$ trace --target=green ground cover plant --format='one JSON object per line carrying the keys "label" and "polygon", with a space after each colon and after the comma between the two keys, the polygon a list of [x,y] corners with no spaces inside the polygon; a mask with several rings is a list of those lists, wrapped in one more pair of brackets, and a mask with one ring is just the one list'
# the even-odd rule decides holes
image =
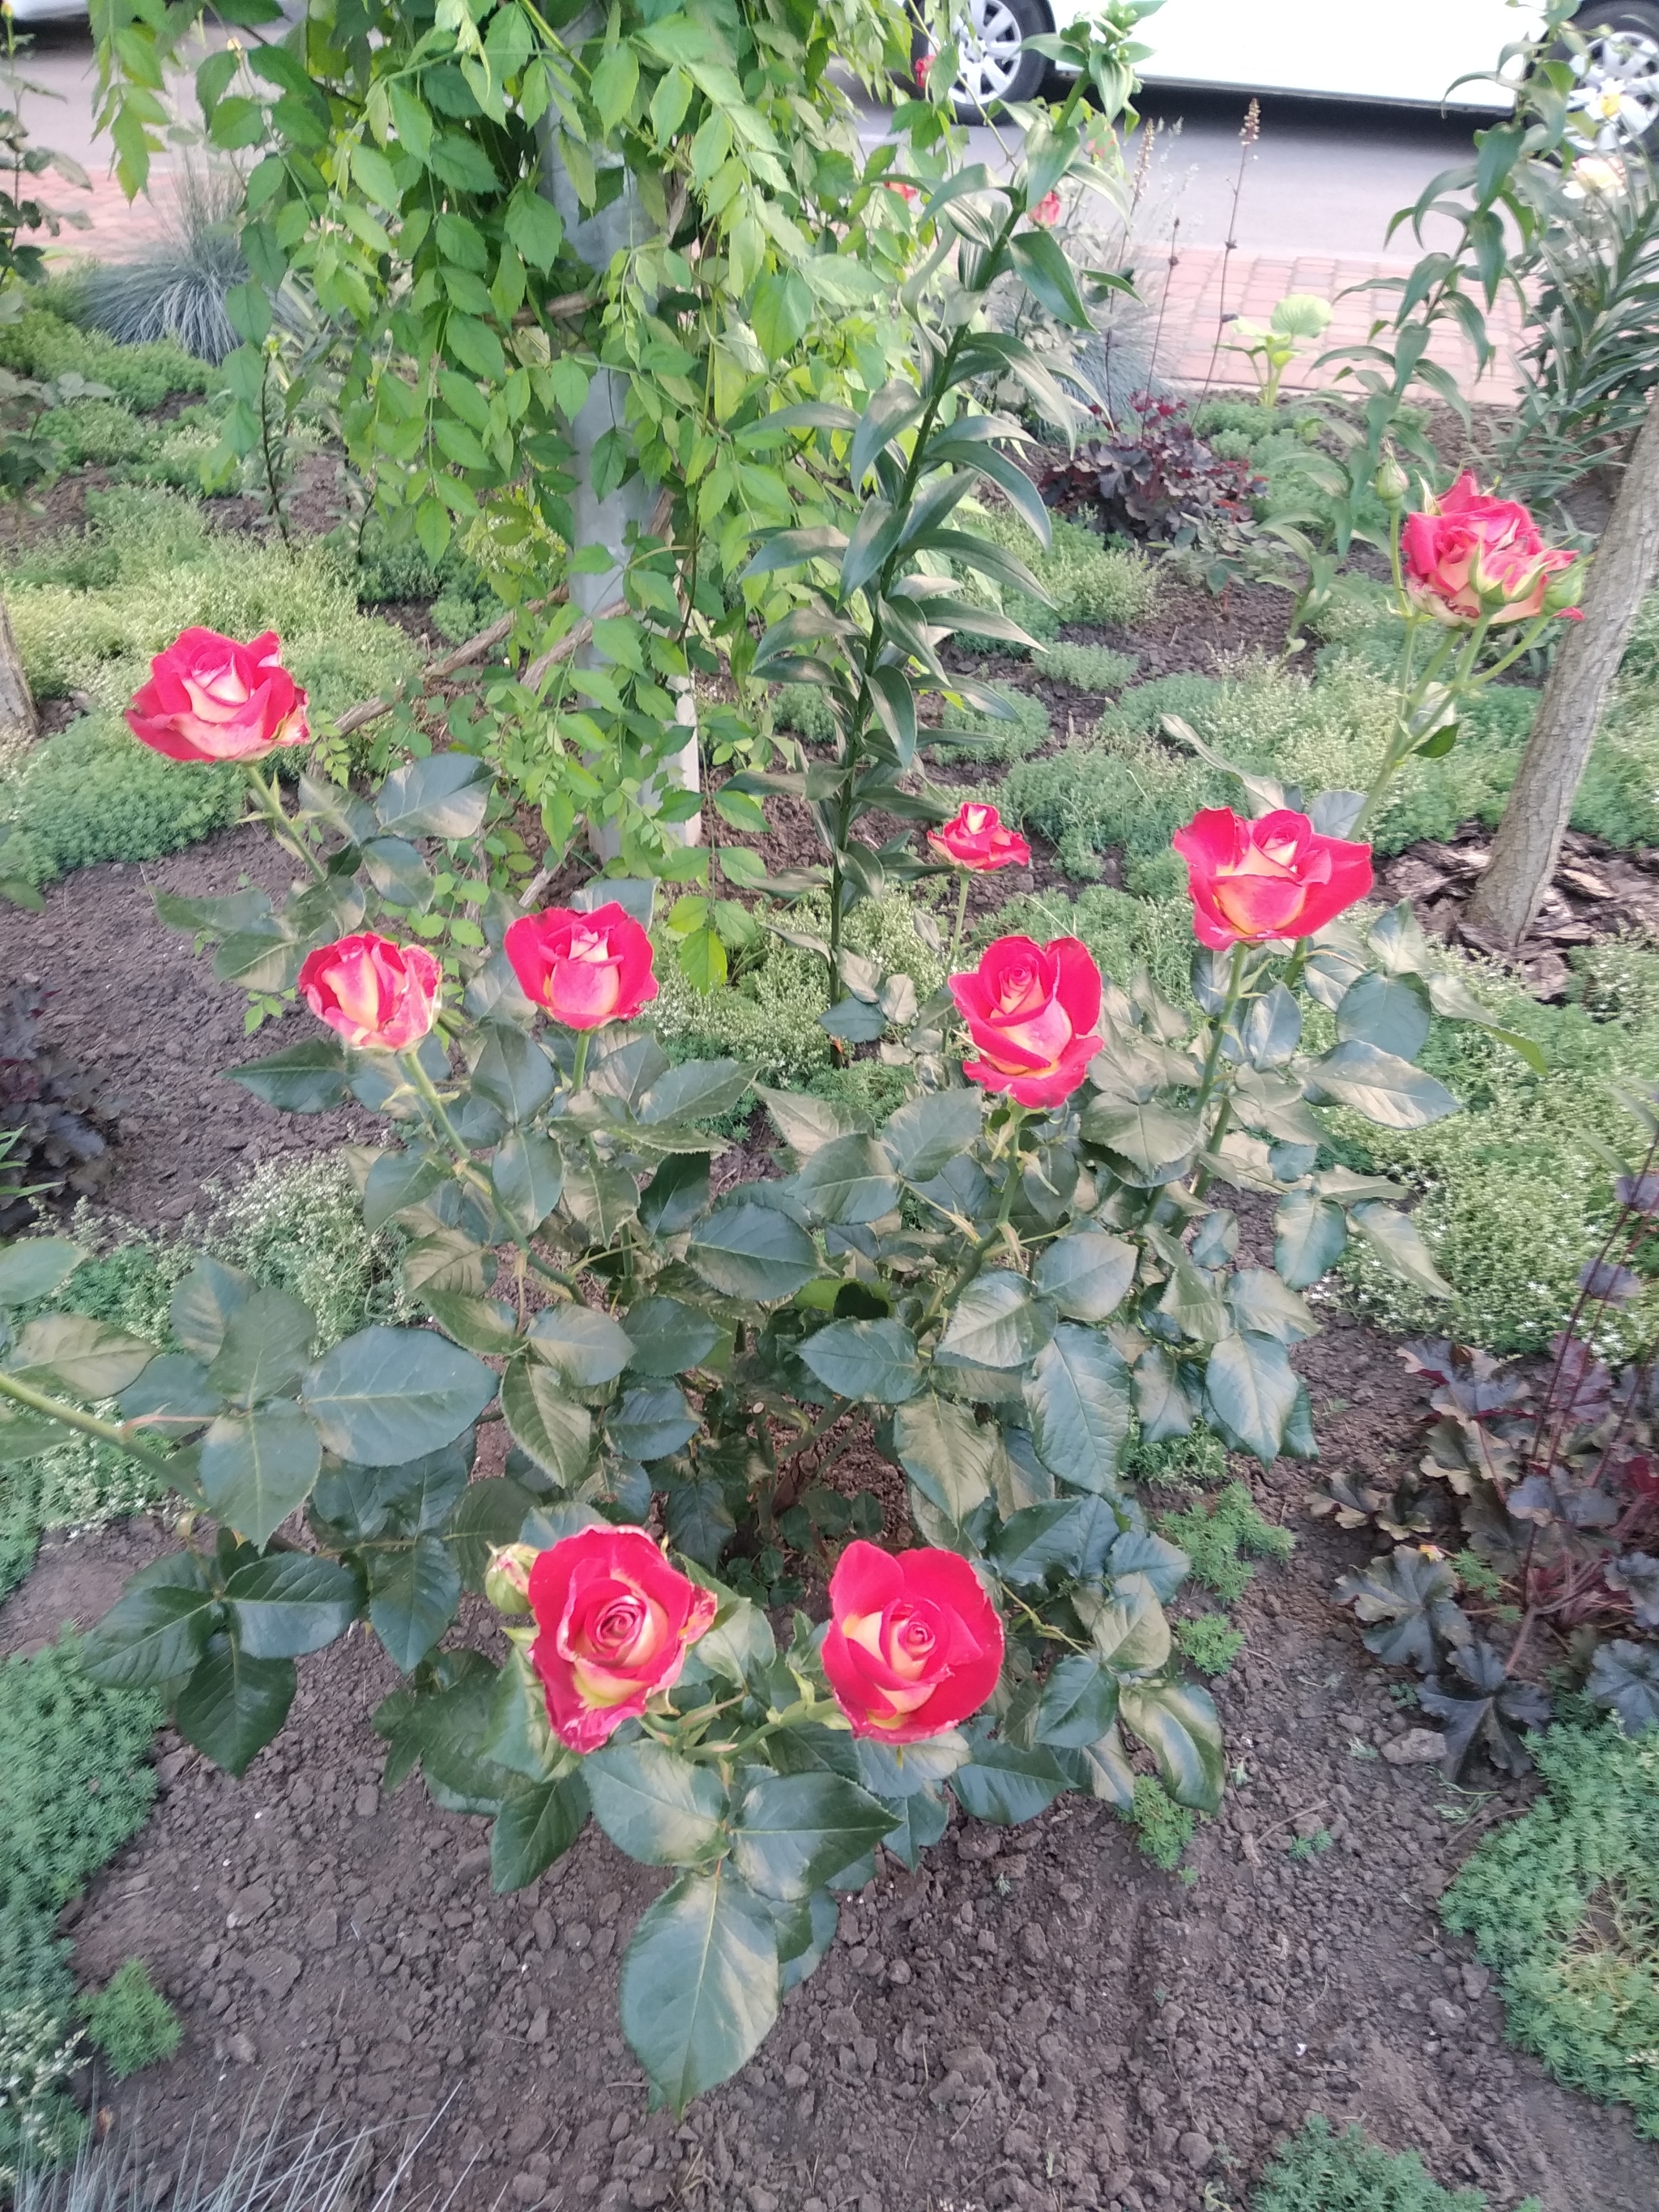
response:
{"label": "green ground cover plant", "polygon": [[[1659,1079],[1658,954],[1632,942],[1620,941],[1574,950],[1577,1003],[1547,1007],[1471,966],[1469,978],[1500,1021],[1536,1040],[1547,1064],[1541,1073],[1509,1048],[1455,1025],[1435,1024],[1424,1058],[1464,1105],[1463,1113],[1407,1139],[1359,1127],[1339,1110],[1329,1117],[1338,1156],[1351,1165],[1407,1173],[1424,1193],[1414,1218],[1455,1296],[1450,1304],[1382,1280],[1361,1252],[1346,1255],[1341,1270],[1362,1310],[1382,1328],[1407,1334],[1428,1329],[1502,1353],[1541,1350],[1565,1323],[1577,1295],[1579,1270],[1599,1243],[1613,1213],[1612,1158],[1628,1150],[1635,1130],[1626,1097]],[[1608,1339],[1595,1348],[1612,1357],[1641,1357],[1659,1334],[1659,1285],[1648,1284],[1605,1322]]]}
{"label": "green ground cover plant", "polygon": [[1476,1848],[1442,1901],[1447,1926],[1473,1938],[1480,1956],[1498,1976],[1511,2040],[1540,2057],[1560,2081],[1600,2101],[1629,2104],[1639,2136],[1659,2139],[1659,1868],[1653,1844],[1659,1830],[1659,1727],[1631,1736],[1612,1720],[1595,1728],[1565,1726],[1552,1729],[1534,1752],[1546,1790],[1528,1812],[1499,1827]]}
{"label": "green ground cover plant", "polygon": [[152,411],[174,395],[210,392],[218,380],[213,369],[169,339],[125,346],[100,331],[83,328],[46,307],[34,306],[0,330],[0,366],[44,383],[70,371],[108,387],[119,400],[141,413]]}
{"label": "green ground cover plant", "polygon": [[[1356,2124],[1336,2134],[1324,2117],[1313,2114],[1272,2163],[1249,2198],[1250,2212],[1486,2212],[1488,2198],[1474,2187],[1449,2191],[1434,2181],[1415,2150],[1393,2154],[1370,2141]],[[1543,2212],[1539,2199],[1528,2198],[1516,2212]]]}
{"label": "green ground cover plant", "polygon": [[100,1991],[80,2001],[88,2040],[98,2049],[111,2073],[118,2080],[173,2056],[182,2039],[182,2026],[165,1996],[156,1990],[143,1961],[136,1957],[126,1960]]}
{"label": "green ground cover plant", "polygon": [[1292,1554],[1295,1539],[1290,1531],[1268,1522],[1261,1516],[1246,1484],[1234,1480],[1213,1498],[1200,1500],[1186,1510],[1165,1512],[1155,1517],[1159,1532],[1182,1549],[1191,1560],[1193,1577],[1229,1605],[1239,1600],[1255,1577],[1251,1560],[1285,1560]]}
{"label": "green ground cover plant", "polygon": [[70,1635],[35,1656],[0,1661],[0,2187],[13,2177],[22,2157],[58,2158],[74,2148],[84,2124],[64,2089],[75,2060],[76,2000],[64,1944],[54,1936],[53,1916],[143,1824],[155,1791],[155,1776],[144,1755],[164,1709],[153,1692],[94,1685],[82,1671],[78,1641]]}
{"label": "green ground cover plant", "polygon": [[1034,663],[1036,672],[1085,690],[1104,693],[1115,692],[1131,681],[1137,664],[1133,655],[1098,645],[1057,641],[1049,644]]}
{"label": "green ground cover plant", "polygon": [[933,748],[933,758],[944,764],[955,759],[1003,763],[1023,759],[1048,743],[1051,734],[1048,714],[1042,702],[1031,693],[1006,684],[993,683],[986,688],[1007,708],[1009,719],[995,719],[982,708],[945,702],[940,725],[945,729],[979,732],[972,740],[957,739]]}
{"label": "green ground cover plant", "polygon": [[[1065,626],[1127,627],[1148,616],[1157,600],[1156,567],[1139,550],[1107,543],[1096,533],[1059,515],[1050,517],[1051,539],[1047,550],[1034,550],[1027,527],[1012,507],[987,507],[974,517],[975,527],[1027,564],[1044,589],[1048,604],[1014,587],[977,583],[983,603],[998,606],[1033,638],[1051,641]],[[1027,655],[1030,649],[995,636],[963,633],[964,648]]]}

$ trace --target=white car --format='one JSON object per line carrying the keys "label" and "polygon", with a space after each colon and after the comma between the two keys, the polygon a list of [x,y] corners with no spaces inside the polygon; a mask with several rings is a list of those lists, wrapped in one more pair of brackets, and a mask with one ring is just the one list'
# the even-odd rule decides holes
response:
{"label": "white car", "polygon": [[[1494,70],[1502,48],[1541,28],[1543,9],[1511,6],[1507,0],[1396,0],[1382,14],[1344,0],[1166,0],[1137,27],[1137,41],[1151,50],[1140,70],[1146,82],[1504,112],[1511,102],[1501,87],[1480,78]],[[1583,0],[1577,21],[1592,40],[1577,102],[1596,134],[1640,136],[1659,120],[1659,0]],[[955,94],[963,117],[1036,94],[1049,70],[1046,61],[1021,47],[1024,38],[1066,27],[1091,13],[1091,0],[967,0],[957,24],[961,66]]]}

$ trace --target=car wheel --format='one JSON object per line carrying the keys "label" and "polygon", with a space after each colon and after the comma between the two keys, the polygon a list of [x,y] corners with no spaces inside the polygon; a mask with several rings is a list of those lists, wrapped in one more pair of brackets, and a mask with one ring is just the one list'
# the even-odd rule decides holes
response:
{"label": "car wheel", "polygon": [[1578,85],[1571,100],[1577,135],[1605,153],[1616,153],[1623,144],[1650,138],[1659,123],[1659,7],[1650,0],[1588,0],[1574,20],[1574,27],[1589,41],[1583,55],[1573,58]]}
{"label": "car wheel", "polygon": [[1021,50],[1024,39],[1048,33],[1053,27],[1040,0],[969,0],[955,23],[961,67],[951,96],[957,119],[973,123],[1005,104],[1033,99],[1041,92],[1049,67],[1042,56]]}

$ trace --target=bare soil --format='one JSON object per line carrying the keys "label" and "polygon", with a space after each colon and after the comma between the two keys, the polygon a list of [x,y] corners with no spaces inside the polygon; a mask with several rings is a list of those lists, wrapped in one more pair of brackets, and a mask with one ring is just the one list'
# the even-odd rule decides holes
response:
{"label": "bare soil", "polygon": [[[1452,1790],[1434,1769],[1389,1759],[1417,1717],[1330,1600],[1334,1578],[1366,1548],[1309,1516],[1310,1472],[1285,1462],[1267,1474],[1241,1464],[1264,1512],[1297,1534],[1292,1561],[1261,1571],[1235,1614],[1249,1646],[1217,1693],[1236,1776],[1220,1817],[1200,1826],[1186,1879],[1154,1869],[1111,1812],[1069,1798],[1023,1832],[957,1824],[915,1877],[893,1863],[843,1911],[835,1947],[743,2075],[676,2119],[647,2111],[644,2082],[617,2030],[617,1968],[632,1923],[659,1884],[592,1830],[530,1891],[491,1897],[485,1824],[436,1811],[416,1779],[386,1797],[370,1712],[398,1680],[377,1644],[360,1634],[305,1662],[290,1727],[237,1784],[164,1730],[155,1744],[161,1795],[150,1825],[63,1916],[83,1982],[142,1954],[180,2012],[186,2039],[170,2065],[97,2093],[101,2108],[142,2128],[146,2201],[158,2201],[191,2134],[286,2097],[290,2118],[381,2128],[380,2171],[424,2132],[414,2177],[471,2206],[582,2212],[681,2205],[691,2212],[1212,2211],[1242,2205],[1273,2146],[1310,2112],[1358,2118],[1387,2145],[1419,2148],[1443,2181],[1479,2183],[1499,2212],[1534,2191],[1548,2212],[1650,2212],[1659,2198],[1659,2150],[1505,2047],[1501,2009],[1483,1972],[1438,1925],[1434,1903],[1477,1837],[1526,1801],[1524,1784]],[[240,996],[152,913],[152,888],[201,893],[281,881],[283,859],[259,834],[234,830],[152,867],[97,866],[53,887],[42,915],[0,908],[0,967],[52,983],[56,1031],[124,1097],[114,1207],[141,1223],[177,1222],[246,1161],[331,1145],[370,1126],[351,1113],[290,1121],[219,1073],[303,1030],[301,1014],[245,1042]],[[1302,1356],[1328,1469],[1366,1470],[1415,1448],[1416,1401],[1387,1343],[1340,1315]],[[151,1520],[47,1546],[32,1577],[0,1611],[0,1651],[30,1650],[106,1607],[124,1577],[172,1540]],[[1213,665],[1284,622],[1260,594],[1171,596],[1156,625],[1128,640],[1144,673]],[[898,1482],[860,1438],[836,1479],[881,1487],[896,1535]],[[779,807],[768,860],[799,866],[810,826]],[[765,1171],[758,1129],[720,1173]]]}

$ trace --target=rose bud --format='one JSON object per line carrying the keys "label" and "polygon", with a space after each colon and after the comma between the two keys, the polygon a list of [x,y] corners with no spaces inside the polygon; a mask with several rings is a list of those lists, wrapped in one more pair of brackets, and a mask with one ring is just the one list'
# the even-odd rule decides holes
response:
{"label": "rose bud", "polygon": [[207,629],[191,627],[151,661],[151,678],[136,693],[125,714],[129,726],[140,742],[172,760],[203,763],[254,763],[279,750],[307,742],[307,696],[281,664],[281,644],[276,632],[266,632],[246,645]]}
{"label": "rose bud", "polygon": [[492,1551],[483,1587],[485,1597],[500,1613],[510,1616],[521,1616],[531,1613],[529,1592],[530,1574],[539,1554],[533,1546],[520,1543]]}
{"label": "rose bud", "polygon": [[651,942],[645,930],[618,904],[612,902],[587,914],[557,908],[515,921],[505,932],[506,955],[526,995],[565,1027],[585,1031],[629,1018],[658,994]]}
{"label": "rose bud", "polygon": [[1030,847],[1022,836],[1003,824],[996,807],[984,804],[964,802],[953,819],[927,832],[927,843],[940,858],[973,872],[988,872],[1014,866],[1030,865]]}
{"label": "rose bud", "polygon": [[1061,210],[1060,197],[1056,190],[1051,190],[1029,211],[1031,222],[1046,228],[1052,228],[1060,219]]}
{"label": "rose bud", "polygon": [[989,1698],[999,1678],[1004,1651],[1004,1628],[996,1609],[969,1564],[956,1553],[921,1547],[892,1556],[868,1541],[854,1540],[841,1556],[829,1586],[832,1619],[821,1650],[831,1690],[855,1734],[902,1744],[935,1735],[971,1717]]}
{"label": "rose bud", "polygon": [[1391,452],[1385,452],[1375,475],[1374,487],[1377,498],[1389,508],[1402,507],[1409,489],[1409,480],[1404,470]]}
{"label": "rose bud", "polygon": [[1173,848],[1187,861],[1196,936],[1209,948],[1312,935],[1370,890],[1373,879],[1370,846],[1316,834],[1305,816],[1282,808],[1251,822],[1222,808],[1203,810],[1171,839]]}
{"label": "rose bud", "polygon": [[1577,557],[1571,550],[1547,547],[1525,506],[1482,493],[1472,472],[1465,470],[1448,491],[1405,519],[1401,539],[1407,593],[1415,604],[1447,624],[1471,624],[1483,617],[1496,624],[1512,623],[1555,611],[1546,604],[1551,581],[1573,566]]}
{"label": "rose bud", "polygon": [[1041,1107],[1059,1104],[1078,1088],[1103,1041],[1096,1028],[1103,998],[1100,974],[1086,948],[1075,938],[1060,938],[1042,947],[1022,935],[994,940],[975,970],[951,975],[950,990],[981,1057],[963,1062],[963,1076],[993,1091],[1007,1091],[1019,1104]]}
{"label": "rose bud", "polygon": [[529,1601],[539,1631],[530,1656],[544,1688],[553,1731],[568,1747],[586,1753],[603,1745],[624,1719],[639,1717],[653,1694],[671,1689],[682,1672],[687,1649],[712,1626],[717,1608],[716,1597],[674,1569],[645,1529],[597,1525],[565,1538],[537,1556],[527,1583]]}
{"label": "rose bud", "polygon": [[298,989],[313,1012],[355,1048],[400,1052],[419,1043],[434,1027],[441,984],[441,972],[435,958],[422,946],[402,947],[373,933],[356,933],[310,953],[298,972]]}

